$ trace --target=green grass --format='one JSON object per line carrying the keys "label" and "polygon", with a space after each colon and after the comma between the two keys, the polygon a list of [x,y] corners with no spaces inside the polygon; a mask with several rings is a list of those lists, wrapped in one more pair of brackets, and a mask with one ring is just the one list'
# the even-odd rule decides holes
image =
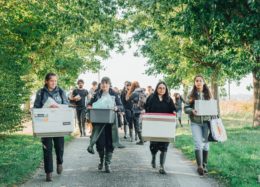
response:
{"label": "green grass", "polygon": [[[210,147],[208,168],[211,176],[218,178],[228,186],[241,187],[255,187],[260,185],[257,181],[258,175],[260,175],[260,128],[252,128],[250,123],[251,121],[251,116],[247,116],[238,114],[232,114],[234,115],[223,116],[223,121],[227,131],[228,136],[228,140],[223,143],[211,143]],[[175,146],[180,149],[189,159],[194,160],[194,154],[193,141],[191,135],[190,127],[187,124],[185,128],[178,128]]]}
{"label": "green grass", "polygon": [[[42,160],[42,151],[41,142],[39,138],[35,138],[31,136],[27,135],[7,135],[5,136],[0,136],[0,186],[11,186],[15,184],[20,184],[24,182],[30,178],[30,177],[39,166]],[[68,136],[64,138],[66,142],[71,140],[73,137]]]}

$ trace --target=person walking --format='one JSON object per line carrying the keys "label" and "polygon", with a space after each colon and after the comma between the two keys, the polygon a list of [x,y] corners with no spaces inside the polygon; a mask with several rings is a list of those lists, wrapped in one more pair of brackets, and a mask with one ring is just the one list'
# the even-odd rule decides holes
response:
{"label": "person walking", "polygon": [[182,122],[182,111],[183,103],[185,103],[184,99],[182,97],[179,93],[175,93],[174,96],[175,101],[175,105],[177,112],[177,116],[180,126],[183,127]]}
{"label": "person walking", "polygon": [[194,85],[192,90],[188,97],[188,100],[185,105],[184,110],[187,115],[188,113],[191,123],[191,127],[194,145],[195,152],[195,156],[198,168],[197,167],[197,171],[199,175],[203,175],[208,172],[207,167],[208,159],[209,145],[208,138],[209,132],[209,128],[208,126],[212,116],[199,116],[198,117],[197,112],[194,108],[195,100],[210,100],[212,97],[211,93],[207,85],[203,76],[199,75],[197,75],[194,79]]}
{"label": "person walking", "polygon": [[[52,152],[53,144],[54,142],[55,154],[56,152],[57,174],[61,174],[63,170],[62,163],[63,165],[64,143],[64,137],[43,137],[42,139],[41,137],[43,151],[44,163],[44,168],[46,175],[46,181],[48,182],[52,181],[53,163],[53,157]],[[52,108],[56,108],[60,107],[57,104],[64,104],[68,105],[69,104],[65,93],[61,88],[57,86],[57,84],[58,78],[56,74],[52,73],[48,73],[45,77],[45,84],[43,88],[37,91],[36,96],[36,97],[33,108],[42,108],[45,103],[48,99],[49,97],[51,98],[57,103],[50,106]]]}
{"label": "person walking", "polygon": [[[165,82],[159,82],[156,87],[154,93],[148,97],[145,107],[146,112],[151,113],[168,113],[172,114],[176,112],[176,109],[173,101],[169,94],[169,92],[167,86]],[[166,174],[165,167],[165,163],[167,151],[169,144],[169,142],[159,142],[151,141],[150,144],[150,150],[152,155],[152,159],[151,164],[153,168],[156,168],[156,155],[158,151],[161,151],[160,158],[160,166],[159,173],[162,174]]]}
{"label": "person walking", "polygon": [[77,81],[78,88],[74,89],[70,98],[71,101],[75,101],[76,106],[76,110],[78,122],[79,127],[80,131],[80,135],[81,137],[86,136],[85,125],[86,127],[86,106],[88,98],[88,92],[85,88],[84,90],[84,81],[81,79]]}
{"label": "person walking", "polygon": [[126,97],[126,96],[131,87],[131,83],[130,81],[126,81],[123,89],[121,95],[121,100],[125,110],[124,121],[124,138],[127,139],[127,125],[129,129],[129,131],[130,141],[133,142],[133,122],[132,115],[133,117],[132,110],[133,106],[132,102],[128,100],[127,102]]}
{"label": "person walking", "polygon": [[[126,96],[126,101],[128,101],[132,102],[132,110],[131,108],[133,115],[133,121],[136,135],[138,135],[139,140],[140,141],[135,144],[139,145],[143,145],[144,143],[142,136],[141,125],[140,116],[143,111],[144,113],[144,107],[146,100],[146,95],[144,89],[142,89],[137,81],[133,81],[135,82],[132,82],[131,87]],[[137,136],[135,139],[137,140]]]}
{"label": "person walking", "polygon": [[[118,134],[117,136],[118,130],[116,125],[114,129],[111,124],[97,124],[93,123],[94,128],[93,129],[91,144],[88,148],[88,152],[92,154],[94,154],[93,148],[92,147],[93,143],[96,143],[96,147],[97,151],[99,154],[100,161],[98,165],[98,169],[102,171],[104,164],[105,166],[105,172],[109,173],[112,171],[111,170],[110,166],[114,149],[114,141],[117,145],[118,143]],[[91,108],[93,104],[103,97],[111,97],[114,101],[115,99],[115,111],[121,111],[124,109],[123,108],[119,95],[113,91],[111,87],[111,83],[110,78],[106,77],[103,77],[101,81],[100,90],[98,90],[94,96],[90,101],[87,108]],[[92,139],[97,139],[97,142],[96,140]]]}

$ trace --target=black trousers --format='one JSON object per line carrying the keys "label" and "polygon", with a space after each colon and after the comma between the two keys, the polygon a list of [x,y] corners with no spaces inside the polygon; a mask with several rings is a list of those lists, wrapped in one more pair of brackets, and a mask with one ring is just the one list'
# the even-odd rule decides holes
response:
{"label": "black trousers", "polygon": [[78,109],[78,108],[76,109],[78,122],[81,135],[83,135],[85,132],[86,114],[86,109],[84,108],[80,108]]}
{"label": "black trousers", "polygon": [[114,148],[113,146],[112,133],[112,125],[110,124],[106,124],[106,125],[100,136],[97,141],[96,144],[97,151],[102,153],[103,152],[113,152]]}
{"label": "black trousers", "polygon": [[140,115],[142,114],[138,113],[133,113],[133,121],[136,134],[137,133],[141,132],[142,130],[140,119]]}
{"label": "black trousers", "polygon": [[64,145],[64,137],[55,137],[53,138],[42,138],[43,147],[44,165],[45,173],[49,173],[53,172],[53,157],[52,152],[53,144],[54,142],[54,146],[56,155],[56,160],[57,164],[61,164],[63,163]]}
{"label": "black trousers", "polygon": [[151,141],[150,144],[150,150],[152,154],[155,154],[159,151],[163,152],[167,152],[169,144],[168,142],[155,142]]}
{"label": "black trousers", "polygon": [[126,121],[129,127],[129,129],[133,129],[133,114],[131,110],[127,109],[126,108],[125,113]]}

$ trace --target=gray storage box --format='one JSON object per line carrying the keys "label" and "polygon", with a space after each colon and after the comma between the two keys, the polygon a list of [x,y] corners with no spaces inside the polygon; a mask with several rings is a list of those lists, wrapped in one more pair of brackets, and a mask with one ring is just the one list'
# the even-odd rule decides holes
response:
{"label": "gray storage box", "polygon": [[90,121],[93,123],[114,123],[116,115],[115,111],[112,109],[90,109]]}

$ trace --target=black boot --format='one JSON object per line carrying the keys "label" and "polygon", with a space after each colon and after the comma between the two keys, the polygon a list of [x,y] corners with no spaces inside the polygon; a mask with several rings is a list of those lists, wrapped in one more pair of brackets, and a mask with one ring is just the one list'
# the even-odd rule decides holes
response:
{"label": "black boot", "polygon": [[135,144],[139,145],[143,145],[144,143],[142,137],[142,133],[140,132],[138,132],[138,137],[140,141]]}
{"label": "black boot", "polygon": [[98,165],[98,170],[102,170],[103,169],[104,159],[104,153],[102,150],[100,153],[99,151],[100,163]]}
{"label": "black boot", "polygon": [[167,152],[161,152],[160,157],[160,166],[159,173],[162,174],[167,174],[164,167],[165,163],[166,157]]}
{"label": "black boot", "polygon": [[107,154],[106,152],[105,159],[105,172],[107,173],[111,173],[111,168],[110,167],[112,156],[112,152],[108,152]]}
{"label": "black boot", "polygon": [[182,127],[183,127],[181,119],[179,119],[179,123],[181,126]]}
{"label": "black boot", "polygon": [[202,176],[204,175],[203,164],[202,166],[203,160],[202,150],[195,150],[195,155],[198,168],[197,169],[198,174]]}
{"label": "black boot", "polygon": [[136,131],[135,134],[135,141],[137,141],[138,136],[137,138],[138,135]]}
{"label": "black boot", "polygon": [[203,150],[203,165],[204,173],[207,174],[208,172],[207,166],[208,160],[208,151]]}
{"label": "black boot", "polygon": [[83,135],[85,138],[86,134],[85,124],[84,122],[83,129]]}
{"label": "black boot", "polygon": [[152,161],[151,162],[152,168],[156,168],[156,154],[152,154]]}
{"label": "black boot", "polygon": [[127,139],[127,125],[124,125],[124,139]]}
{"label": "black boot", "polygon": [[129,130],[130,136],[130,141],[133,142],[133,129],[131,129]]}

